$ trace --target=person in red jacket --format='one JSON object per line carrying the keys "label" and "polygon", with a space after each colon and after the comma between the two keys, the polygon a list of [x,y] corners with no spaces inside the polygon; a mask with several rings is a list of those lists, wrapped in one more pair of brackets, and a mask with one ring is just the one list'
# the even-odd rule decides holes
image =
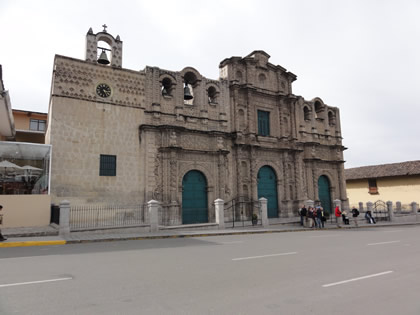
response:
{"label": "person in red jacket", "polygon": [[335,211],[335,215],[337,224],[337,228],[338,226],[340,229],[339,220],[340,216],[341,218],[341,212],[338,205],[337,207],[336,205]]}

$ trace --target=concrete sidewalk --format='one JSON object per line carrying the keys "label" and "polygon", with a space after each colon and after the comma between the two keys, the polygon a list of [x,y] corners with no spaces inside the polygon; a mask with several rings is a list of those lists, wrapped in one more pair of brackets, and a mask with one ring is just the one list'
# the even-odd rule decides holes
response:
{"label": "concrete sidewalk", "polygon": [[[141,231],[139,228],[127,228],[77,232],[72,232],[65,238],[60,237],[56,226],[51,226],[28,228],[4,228],[1,233],[9,239],[0,243],[0,247],[12,247],[35,246],[74,244],[80,243],[112,241],[135,240],[171,238],[200,237],[227,235],[251,234],[272,233],[330,230],[338,229],[335,223],[327,222],[324,229],[305,228],[295,223],[290,223],[270,225],[268,229],[261,226],[255,226],[228,228],[222,230],[218,229],[202,230],[189,230],[187,227],[178,229],[163,230],[153,233]],[[376,224],[368,224],[364,222],[359,222],[359,228],[365,228],[388,227],[406,225],[416,225],[420,223],[401,223],[379,222]],[[341,229],[357,229],[354,225],[341,225]]]}

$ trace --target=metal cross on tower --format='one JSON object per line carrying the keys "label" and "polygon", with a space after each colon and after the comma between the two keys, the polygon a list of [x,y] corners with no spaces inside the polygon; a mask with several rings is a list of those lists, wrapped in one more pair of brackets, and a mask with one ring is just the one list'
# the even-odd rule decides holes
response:
{"label": "metal cross on tower", "polygon": [[107,25],[106,24],[102,25],[103,29],[104,27],[103,32],[108,32],[106,31]]}

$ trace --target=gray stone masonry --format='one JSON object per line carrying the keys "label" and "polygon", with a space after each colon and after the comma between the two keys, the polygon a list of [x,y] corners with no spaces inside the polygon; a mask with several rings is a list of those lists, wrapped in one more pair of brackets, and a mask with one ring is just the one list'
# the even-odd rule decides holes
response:
{"label": "gray stone masonry", "polygon": [[70,202],[66,200],[62,200],[60,204],[60,218],[59,235],[64,238],[67,237],[70,233]]}
{"label": "gray stone masonry", "polygon": [[309,207],[314,207],[314,201],[312,200],[306,200],[305,202],[305,206],[308,210]]}
{"label": "gray stone masonry", "polygon": [[341,202],[341,200],[337,199],[335,200],[334,201],[334,208],[338,206],[340,210],[341,211],[342,211]]}
{"label": "gray stone masonry", "polygon": [[259,199],[259,201],[261,209],[261,214],[262,226],[264,227],[268,227],[269,225],[267,213],[267,204],[268,200],[265,198],[263,197]]}
{"label": "gray stone masonry", "polygon": [[148,204],[148,208],[150,223],[150,232],[157,232],[158,230],[158,214],[159,202],[155,200],[151,200],[146,204]]}
{"label": "gray stone masonry", "polygon": [[400,201],[397,201],[396,204],[396,211],[397,213],[401,213],[402,206]]}
{"label": "gray stone masonry", "polygon": [[216,199],[214,202],[215,206],[215,223],[219,225],[219,229],[223,229],[225,228],[224,219],[224,200],[220,199]]}
{"label": "gray stone masonry", "polygon": [[388,211],[389,219],[391,222],[394,221],[393,205],[392,201],[387,201],[387,207]]}

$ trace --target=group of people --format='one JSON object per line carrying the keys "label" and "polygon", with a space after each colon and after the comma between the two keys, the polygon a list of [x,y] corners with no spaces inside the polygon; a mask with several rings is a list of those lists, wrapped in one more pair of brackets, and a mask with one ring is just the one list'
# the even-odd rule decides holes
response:
{"label": "group of people", "polygon": [[[321,206],[311,207],[307,209],[304,204],[299,211],[300,218],[300,222],[301,226],[305,227],[314,228],[324,228],[324,222],[327,221],[323,208]],[[341,227],[340,222],[341,220],[344,225],[350,225],[350,221],[349,216],[346,210],[340,210],[339,205],[335,209],[334,213],[336,220],[337,227]],[[357,208],[353,207],[351,212],[355,226],[358,227],[358,217],[360,213]],[[372,215],[371,211],[366,211],[365,217],[368,223],[375,224],[376,222]]]}
{"label": "group of people", "polygon": [[301,209],[300,208],[299,213],[301,220],[301,225],[306,227],[313,228],[324,228],[324,222],[326,221],[326,217],[325,217],[323,208],[321,206],[313,207],[309,207],[308,209],[303,205]]}
{"label": "group of people", "polygon": [[[339,207],[340,206],[336,206],[335,211],[335,215],[336,219],[337,227],[340,227],[339,219],[341,216],[344,225],[349,225],[350,223],[349,217],[348,216],[347,211],[343,210],[341,211]],[[360,213],[359,212],[356,208],[353,208],[352,211],[353,220],[354,220],[356,228],[358,225],[358,221],[357,219]]]}

